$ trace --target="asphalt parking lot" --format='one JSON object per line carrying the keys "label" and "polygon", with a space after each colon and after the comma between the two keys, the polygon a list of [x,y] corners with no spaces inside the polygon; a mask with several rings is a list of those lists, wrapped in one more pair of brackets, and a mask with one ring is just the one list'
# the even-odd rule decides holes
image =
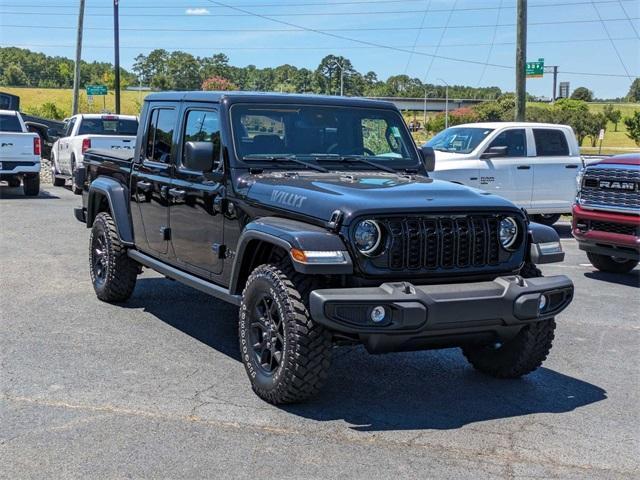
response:
{"label": "asphalt parking lot", "polygon": [[132,300],[120,307],[99,302],[94,295],[88,273],[88,230],[73,218],[72,209],[81,199],[64,189],[45,186],[38,198],[24,198],[20,189],[0,188],[0,477],[5,478],[247,478],[533,478],[638,478],[640,474],[640,269],[624,276],[596,273],[570,236],[568,224],[558,226],[567,255],[565,263],[542,268],[546,275],[567,274],[576,285],[576,300],[559,319],[554,348],[544,367],[522,380],[500,382],[472,371],[458,350],[450,350],[370,356],[361,347],[336,349],[330,380],[320,397],[311,403],[280,408],[264,403],[253,394],[240,361],[236,335],[236,308],[147,271],[139,279]]}

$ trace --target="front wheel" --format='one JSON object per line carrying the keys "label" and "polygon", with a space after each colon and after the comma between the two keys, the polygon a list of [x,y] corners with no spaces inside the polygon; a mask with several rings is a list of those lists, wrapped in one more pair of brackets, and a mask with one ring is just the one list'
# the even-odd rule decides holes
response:
{"label": "front wheel", "polygon": [[72,158],[71,163],[71,176],[72,182],[71,189],[74,194],[78,195],[82,194],[82,186],[77,185],[76,180],[76,163],[75,158]]}
{"label": "front wheel", "polygon": [[250,276],[245,287],[240,308],[239,329],[239,340],[242,359],[253,389],[258,396],[273,404],[280,404],[300,402],[316,395],[320,390],[326,378],[330,364],[331,336],[326,330],[311,319],[301,295],[302,286],[296,286],[282,270],[273,265],[263,265],[256,268]]}
{"label": "front wheel", "polygon": [[39,194],[40,186],[40,178],[38,174],[33,175],[25,175],[23,178],[23,191],[26,196],[36,196]]}
{"label": "front wheel", "polygon": [[127,255],[127,251],[118,236],[115,223],[110,215],[105,212],[101,212],[95,217],[90,237],[90,273],[93,286],[97,296],[101,300],[107,302],[121,302],[127,300],[131,295],[134,289],[138,272],[138,264]]}
{"label": "front wheel", "polygon": [[552,226],[554,224],[561,218],[561,214],[537,214],[532,216],[534,222],[540,223],[548,226]]}
{"label": "front wheel", "polygon": [[59,177],[58,174],[56,166],[56,162],[55,157],[52,157],[50,162],[51,164],[51,172],[53,185],[57,187],[64,187],[66,183],[64,177]]}
{"label": "front wheel", "polygon": [[588,252],[586,253],[592,265],[597,269],[604,272],[615,273],[627,273],[634,269],[639,263],[637,260],[620,258]]}

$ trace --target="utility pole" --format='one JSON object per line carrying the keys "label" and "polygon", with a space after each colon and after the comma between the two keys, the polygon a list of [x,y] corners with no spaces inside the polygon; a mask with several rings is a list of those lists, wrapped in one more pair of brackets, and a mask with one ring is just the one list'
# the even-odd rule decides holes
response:
{"label": "utility pole", "polygon": [[339,68],[340,68],[340,96],[344,96],[344,66],[336,60],[334,60],[334,65]]}
{"label": "utility pole", "polygon": [[114,36],[115,66],[115,113],[120,115],[120,69],[119,46],[119,13],[118,9],[119,5],[119,0],[114,0]]}
{"label": "utility pole", "polygon": [[526,67],[527,45],[527,0],[517,0],[517,23],[516,56],[515,69],[516,67],[516,106],[515,121],[524,121],[526,108]]}
{"label": "utility pole", "polygon": [[85,0],[80,0],[79,12],[77,30],[77,38],[75,62],[74,74],[73,91],[72,111],[72,115],[77,115],[79,108],[79,99],[80,77],[81,52],[82,50],[83,26]]}
{"label": "utility pole", "polygon": [[555,102],[557,98],[557,84],[558,70],[558,66],[552,66],[553,70],[553,89],[552,100],[555,104]]}

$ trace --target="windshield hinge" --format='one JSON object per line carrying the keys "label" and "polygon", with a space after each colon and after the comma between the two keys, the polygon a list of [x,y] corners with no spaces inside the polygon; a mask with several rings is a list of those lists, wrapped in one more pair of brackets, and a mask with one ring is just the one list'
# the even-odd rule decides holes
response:
{"label": "windshield hinge", "polygon": [[335,210],[331,215],[329,222],[328,221],[327,226],[330,230],[334,231],[338,231],[340,229],[343,218],[343,212],[339,210]]}

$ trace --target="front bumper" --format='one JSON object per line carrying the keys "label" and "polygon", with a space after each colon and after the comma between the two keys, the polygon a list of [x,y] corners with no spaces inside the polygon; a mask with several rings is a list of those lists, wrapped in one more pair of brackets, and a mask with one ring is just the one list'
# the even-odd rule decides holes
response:
{"label": "front bumper", "polygon": [[[381,284],[381,287],[315,290],[310,295],[310,313],[314,320],[335,332],[358,337],[371,353],[457,346],[469,343],[504,340],[514,336],[525,324],[551,318],[564,310],[573,299],[573,283],[565,276],[559,276],[524,279],[518,276],[504,276],[491,281],[460,284],[417,286],[406,282]],[[384,307],[386,314],[384,320],[375,323],[371,318],[373,309],[378,306]],[[543,295],[547,304],[540,310]]]}

